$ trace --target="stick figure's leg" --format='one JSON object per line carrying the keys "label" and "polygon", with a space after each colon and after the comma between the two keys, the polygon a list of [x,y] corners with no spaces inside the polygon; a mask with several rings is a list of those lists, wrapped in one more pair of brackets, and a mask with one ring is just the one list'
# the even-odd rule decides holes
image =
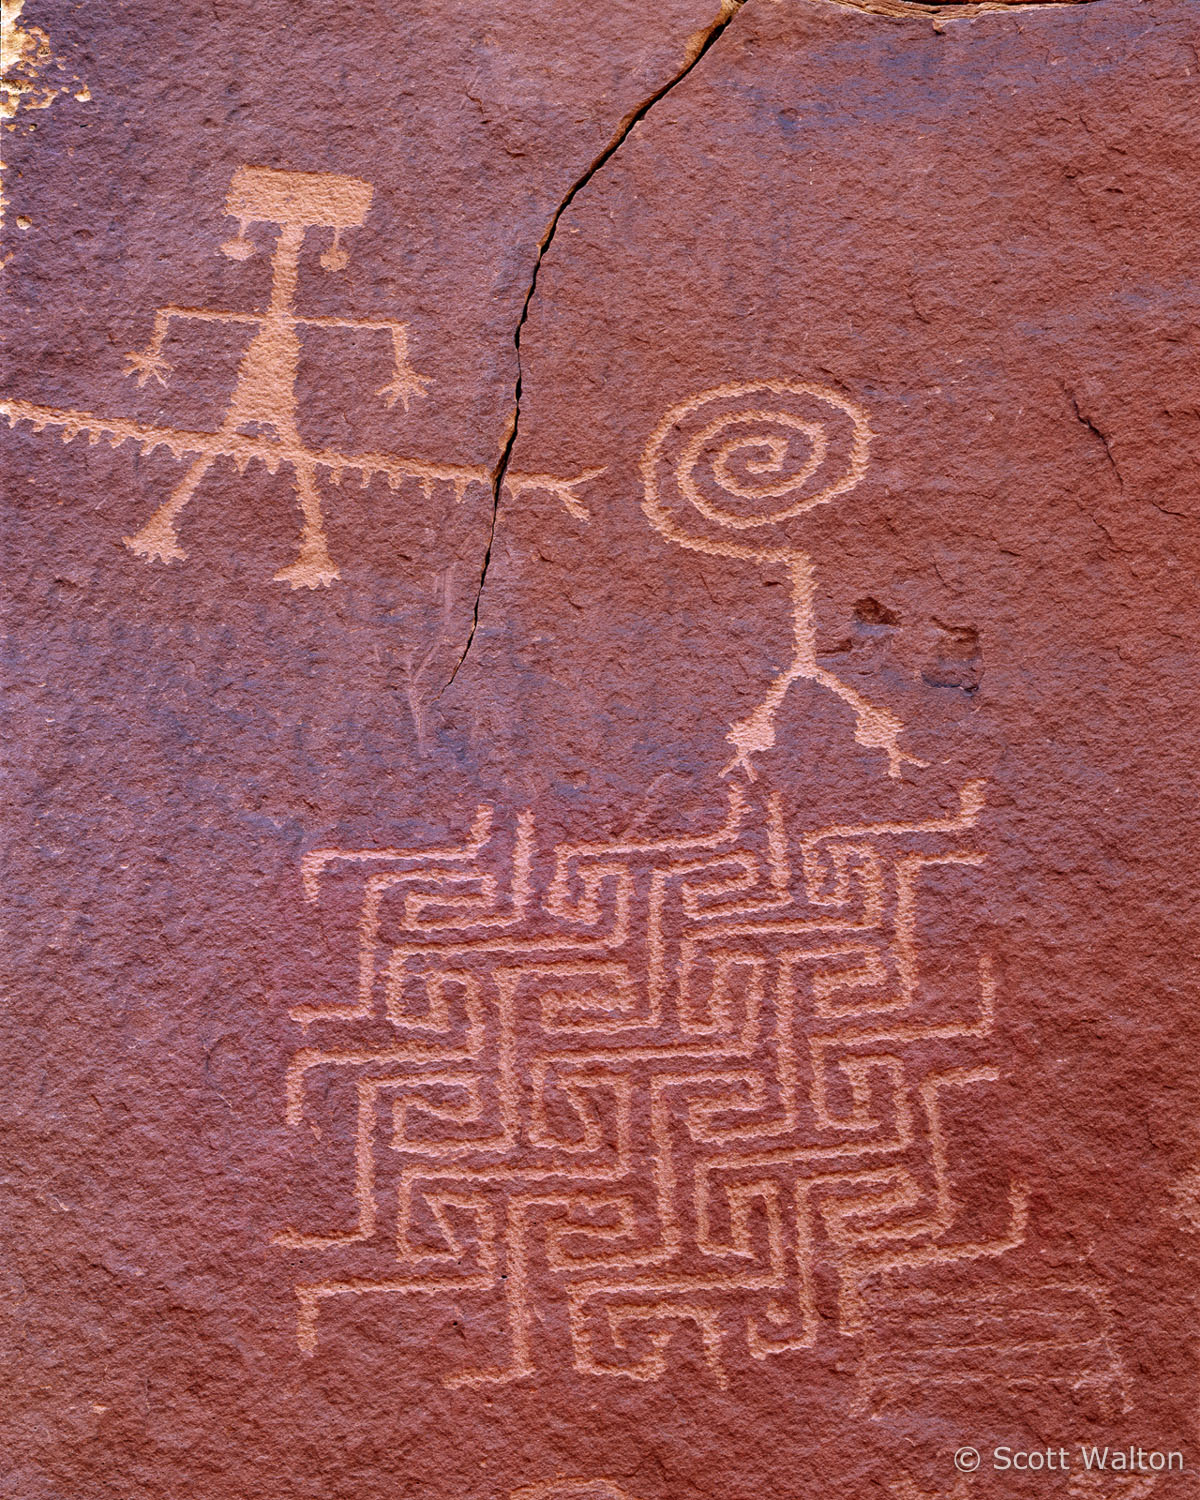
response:
{"label": "stick figure's leg", "polygon": [[788,668],[773,682],[767,696],[748,718],[735,724],[727,736],[736,754],[722,774],[727,775],[736,768],[754,778],[751,756],[769,749],[775,744],[774,718],[792,682],[803,679],[819,683],[847,703],[855,713],[855,740],[864,747],[884,750],[888,759],[888,776],[898,778],[904,762],[923,767],[926,763],[898,748],[904,724],[893,714],[872,704],[817,662],[814,611],[815,583],[811,560],[799,553],[790,560],[794,632],[794,657]]}
{"label": "stick figure's leg", "polygon": [[187,554],[179,544],[175,526],[176,518],[186,505],[215,458],[211,455],[203,455],[194,461],[187,473],[165,502],[135,535],[124,538],[125,544],[135,553],[148,559],[170,562],[184,559]]}
{"label": "stick figure's leg", "polygon": [[292,588],[329,586],[341,576],[329,556],[323,523],[314,466],[299,461],[295,466],[296,487],[303,517],[303,526],[299,552],[296,562],[278,571],[274,576],[276,581],[288,582]]}
{"label": "stick figure's leg", "polygon": [[828,688],[852,708],[856,716],[855,737],[857,742],[867,748],[883,750],[888,755],[888,777],[899,778],[904,763],[924,768],[928,763],[900,749],[898,741],[904,727],[902,721],[889,711],[871,704],[833,674],[813,664],[813,669],[801,674]]}

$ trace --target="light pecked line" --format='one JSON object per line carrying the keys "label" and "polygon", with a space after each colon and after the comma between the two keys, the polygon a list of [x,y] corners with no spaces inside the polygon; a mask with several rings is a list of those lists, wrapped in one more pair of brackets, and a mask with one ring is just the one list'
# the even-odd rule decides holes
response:
{"label": "light pecked line", "polygon": [[992,14],[1010,11],[1053,10],[1076,5],[1094,3],[1094,0],[962,0],[961,4],[952,0],[907,0],[816,0],[821,4],[830,4],[875,15],[896,18],[968,19],[983,14]]}

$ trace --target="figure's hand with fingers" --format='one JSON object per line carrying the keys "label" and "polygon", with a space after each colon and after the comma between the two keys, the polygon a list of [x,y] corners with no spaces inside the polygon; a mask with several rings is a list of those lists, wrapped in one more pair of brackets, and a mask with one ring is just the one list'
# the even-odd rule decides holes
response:
{"label": "figure's hand with fingers", "polygon": [[396,367],[392,381],[380,388],[376,394],[383,396],[388,408],[392,408],[399,402],[403,405],[404,412],[408,411],[410,400],[424,396],[429,379],[416,373],[405,363]]}
{"label": "figure's hand with fingers", "polygon": [[152,378],[165,388],[171,367],[159,349],[152,346],[143,351],[132,351],[125,356],[126,366],[124,373],[126,377],[135,376],[139,387],[143,387],[148,379]]}
{"label": "figure's hand with fingers", "polygon": [[406,324],[379,324],[390,329],[393,347],[393,378],[388,384],[380,388],[377,393],[385,398],[386,404],[390,409],[400,402],[407,413],[410,400],[424,396],[429,379],[413,370],[408,361],[408,341]]}

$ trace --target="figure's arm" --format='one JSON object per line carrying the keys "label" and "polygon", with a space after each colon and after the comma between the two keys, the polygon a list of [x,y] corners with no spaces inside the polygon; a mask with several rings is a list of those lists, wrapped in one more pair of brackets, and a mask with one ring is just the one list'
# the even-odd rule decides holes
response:
{"label": "figure's arm", "polygon": [[508,473],[505,480],[505,489],[509,498],[516,498],[525,491],[541,491],[552,495],[560,501],[574,517],[584,520],[589,519],[589,512],[576,493],[577,488],[602,474],[606,470],[601,467],[588,469],[572,477],[560,478],[546,474]]}
{"label": "figure's arm", "polygon": [[229,312],[220,310],[193,309],[168,306],[156,311],[152,337],[145,350],[129,352],[126,356],[127,367],[124,374],[136,376],[139,387],[144,385],[149,378],[153,378],[164,387],[170,367],[161,352],[172,318],[183,318],[200,321],[257,323],[261,321],[260,315]]}
{"label": "figure's arm", "polygon": [[429,379],[413,370],[408,361],[408,336],[407,325],[389,320],[361,319],[315,316],[295,319],[297,323],[312,326],[336,327],[374,331],[385,331],[391,333],[393,349],[393,379],[375,393],[386,397],[386,406],[393,407],[399,400],[407,412],[410,399],[424,395]]}

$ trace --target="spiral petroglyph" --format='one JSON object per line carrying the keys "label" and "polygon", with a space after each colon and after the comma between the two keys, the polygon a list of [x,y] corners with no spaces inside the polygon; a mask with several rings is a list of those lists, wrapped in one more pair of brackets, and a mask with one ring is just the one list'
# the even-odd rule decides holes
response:
{"label": "spiral petroglyph", "polygon": [[718,386],[671,408],[652,437],[643,457],[644,508],[655,529],[681,545],[721,555],[763,559],[793,557],[797,547],[786,524],[854,487],[865,473],[870,434],[866,412],[830,388],[801,382],[773,381]]}

